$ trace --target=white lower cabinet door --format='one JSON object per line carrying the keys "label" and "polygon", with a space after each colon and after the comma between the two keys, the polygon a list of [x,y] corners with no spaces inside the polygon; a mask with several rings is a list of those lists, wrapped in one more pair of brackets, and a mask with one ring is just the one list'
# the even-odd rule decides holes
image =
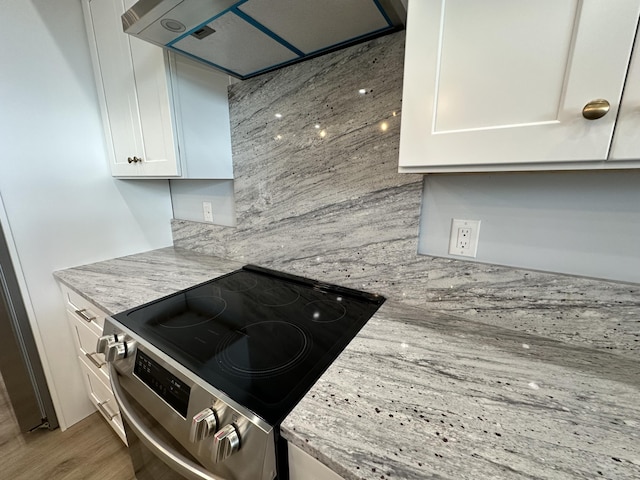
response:
{"label": "white lower cabinet door", "polygon": [[344,479],[326,466],[293,444],[289,443],[288,446],[289,476],[290,480],[342,480]]}
{"label": "white lower cabinet door", "polygon": [[107,315],[94,305],[66,286],[61,285],[62,290],[70,318],[76,320],[81,323],[86,323],[98,336],[101,335],[104,325],[104,320]]}
{"label": "white lower cabinet door", "polygon": [[92,370],[90,366],[84,363],[84,360],[80,357],[83,376],[87,390],[89,393],[89,397],[92,402],[125,444],[127,443],[121,416],[118,406],[111,390]]}
{"label": "white lower cabinet door", "polygon": [[60,285],[67,310],[66,311],[70,329],[78,356],[86,391],[90,400],[100,412],[124,443],[127,443],[121,416],[110,386],[109,373],[104,355],[96,352],[97,343],[102,333],[106,313],[64,285]]}
{"label": "white lower cabinet door", "polygon": [[[640,0],[618,0],[614,8],[609,0],[548,0],[526,1],[500,0],[418,0],[409,3],[408,12],[399,171],[408,172],[468,171],[569,168],[595,162],[606,162],[640,11]],[[611,106],[607,114],[595,120],[586,119],[582,114],[585,106],[598,99],[606,99]]]}
{"label": "white lower cabinet door", "polygon": [[73,316],[69,315],[72,330],[75,334],[75,342],[79,356],[84,358],[95,370],[95,372],[105,383],[109,384],[109,376],[104,354],[96,352],[97,341],[99,337],[90,327],[76,320]]}

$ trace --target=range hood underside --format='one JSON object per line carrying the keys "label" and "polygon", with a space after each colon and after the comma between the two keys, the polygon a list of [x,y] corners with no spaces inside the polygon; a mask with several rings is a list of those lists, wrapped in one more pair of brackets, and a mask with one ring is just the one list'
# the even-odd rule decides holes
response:
{"label": "range hood underside", "polygon": [[126,32],[142,39],[196,59],[240,79],[244,79],[402,28],[406,17],[406,12],[399,0],[169,0],[141,0],[123,15],[123,25]]}

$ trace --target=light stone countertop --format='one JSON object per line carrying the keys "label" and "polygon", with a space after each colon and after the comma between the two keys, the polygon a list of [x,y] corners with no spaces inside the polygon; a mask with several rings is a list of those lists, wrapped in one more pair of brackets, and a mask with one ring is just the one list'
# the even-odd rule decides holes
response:
{"label": "light stone countertop", "polygon": [[[467,479],[528,478],[563,479],[578,478],[639,479],[640,471],[640,363],[628,357],[477,322],[470,321],[388,300],[283,422],[282,435],[347,479]],[[105,311],[114,314],[236,269],[243,264],[179,249],[167,248],[55,272],[56,278]]]}

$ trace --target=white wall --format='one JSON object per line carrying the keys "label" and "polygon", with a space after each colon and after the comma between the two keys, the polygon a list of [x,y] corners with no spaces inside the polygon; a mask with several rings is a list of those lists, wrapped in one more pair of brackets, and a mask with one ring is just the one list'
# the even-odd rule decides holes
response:
{"label": "white wall", "polygon": [[640,250],[637,243],[640,238],[640,172],[636,171],[604,172],[527,173],[518,173],[463,175],[429,175],[425,177],[419,245],[419,253],[467,260],[467,258],[448,255],[451,218],[481,220],[480,234],[476,261],[524,268],[640,283]]}
{"label": "white wall", "polygon": [[6,230],[11,230],[17,258],[31,304],[27,307],[35,334],[41,338],[41,356],[48,365],[47,374],[61,426],[69,426],[94,410],[86,398],[59,290],[52,276],[54,270],[165,246],[171,244],[170,219],[172,215],[167,181],[117,181],[109,175],[93,76],[82,15],[80,0],[3,0],[0,21],[0,144],[0,192],[6,211]]}
{"label": "white wall", "polygon": [[[233,180],[169,180],[174,218],[227,226],[236,226],[235,218],[234,185]],[[210,202],[212,206],[213,222],[208,222],[204,219],[203,202]]]}

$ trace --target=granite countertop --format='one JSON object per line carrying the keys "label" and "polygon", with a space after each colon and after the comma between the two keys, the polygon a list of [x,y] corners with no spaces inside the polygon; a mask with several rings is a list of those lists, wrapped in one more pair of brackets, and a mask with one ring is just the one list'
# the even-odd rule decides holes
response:
{"label": "granite countertop", "polygon": [[[481,323],[474,322],[388,300],[285,420],[281,427],[283,436],[347,479],[410,479],[443,478],[454,479],[539,478],[552,479],[579,478],[640,479],[640,363],[631,358]],[[56,278],[108,313],[121,311],[239,268],[241,263],[178,249],[167,248],[55,272]]]}

